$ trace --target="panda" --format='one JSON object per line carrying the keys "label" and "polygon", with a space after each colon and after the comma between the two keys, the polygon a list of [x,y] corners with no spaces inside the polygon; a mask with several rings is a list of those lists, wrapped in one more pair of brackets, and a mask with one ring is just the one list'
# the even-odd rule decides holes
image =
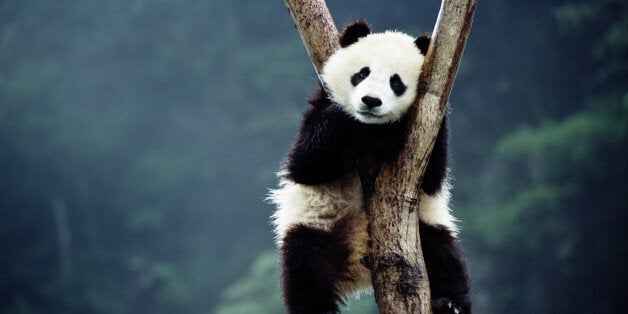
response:
{"label": "panda", "polygon": [[[429,35],[415,38],[397,31],[373,33],[367,23],[359,20],[348,25],[339,35],[340,47],[325,63],[320,76],[322,83],[311,100],[309,109],[305,112],[296,138],[279,173],[279,188],[270,191],[268,198],[277,208],[272,217],[281,261],[283,299],[288,313],[337,313],[346,296],[372,290],[369,257],[368,218],[364,208],[364,198],[373,188],[365,187],[364,168],[374,169],[395,159],[405,142],[406,113],[417,95],[419,75],[430,40]],[[449,193],[447,158],[448,129],[446,115],[441,126],[423,178],[421,201],[419,207],[421,243],[429,279],[434,313],[470,313],[469,281],[465,264],[456,239],[457,227],[448,207]]]}

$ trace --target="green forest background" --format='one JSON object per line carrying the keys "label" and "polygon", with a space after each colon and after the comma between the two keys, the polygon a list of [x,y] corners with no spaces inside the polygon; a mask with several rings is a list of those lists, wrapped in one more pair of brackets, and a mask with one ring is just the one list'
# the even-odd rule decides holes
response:
{"label": "green forest background", "polygon": [[[266,192],[277,184],[274,173],[291,142],[307,99],[316,85],[314,71],[283,1],[231,0],[173,1],[155,0],[66,1],[0,0],[0,313],[282,313],[278,292],[277,262],[269,219],[272,208],[263,202]],[[461,242],[470,264],[476,313],[618,313],[628,308],[627,184],[622,180],[628,177],[628,10],[626,1],[600,0],[548,1],[481,0],[451,98],[451,143],[454,181],[453,208],[462,228]],[[415,35],[431,31],[441,1],[327,1],[338,27],[360,16],[370,22],[376,32],[396,28]],[[371,295],[350,303],[344,310],[353,313],[376,313]]]}

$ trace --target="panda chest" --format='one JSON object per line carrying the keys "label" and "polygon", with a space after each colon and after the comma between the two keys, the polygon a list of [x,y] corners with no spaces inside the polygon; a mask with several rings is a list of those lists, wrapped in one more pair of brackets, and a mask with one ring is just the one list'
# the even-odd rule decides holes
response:
{"label": "panda chest", "polygon": [[[354,134],[354,138],[349,140],[346,146],[348,155],[355,160],[360,167],[378,167],[381,163],[385,163],[393,161],[401,150],[405,141],[405,138],[399,123],[380,125],[364,125],[359,126]],[[369,169],[361,169],[362,171]]]}

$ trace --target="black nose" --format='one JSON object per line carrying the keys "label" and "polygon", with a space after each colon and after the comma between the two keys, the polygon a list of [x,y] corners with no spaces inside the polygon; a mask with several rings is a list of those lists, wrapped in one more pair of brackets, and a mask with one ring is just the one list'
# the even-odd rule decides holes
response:
{"label": "black nose", "polygon": [[365,96],[363,97],[362,98],[362,102],[370,109],[374,108],[375,107],[381,106],[382,104],[381,100],[377,98],[369,96]]}

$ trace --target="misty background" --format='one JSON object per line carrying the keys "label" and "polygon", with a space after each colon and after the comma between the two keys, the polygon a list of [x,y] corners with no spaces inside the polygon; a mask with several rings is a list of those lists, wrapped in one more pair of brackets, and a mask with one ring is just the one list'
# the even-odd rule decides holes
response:
{"label": "misty background", "polygon": [[[276,185],[275,173],[293,138],[306,101],[316,86],[315,73],[283,1],[228,0],[170,1],[156,0],[68,1],[0,0],[0,313],[283,313],[279,299],[277,263],[269,217],[273,209],[263,202],[266,192]],[[477,313],[617,313],[628,306],[626,207],[628,164],[628,14],[626,0],[524,1],[491,0],[480,2],[452,95],[450,113],[454,213],[461,221],[461,244],[468,258],[473,285],[473,299]],[[327,1],[338,28],[358,17],[366,19],[376,31],[396,28],[415,35],[432,30],[441,1]],[[351,313],[376,313],[371,295],[344,308]]]}

